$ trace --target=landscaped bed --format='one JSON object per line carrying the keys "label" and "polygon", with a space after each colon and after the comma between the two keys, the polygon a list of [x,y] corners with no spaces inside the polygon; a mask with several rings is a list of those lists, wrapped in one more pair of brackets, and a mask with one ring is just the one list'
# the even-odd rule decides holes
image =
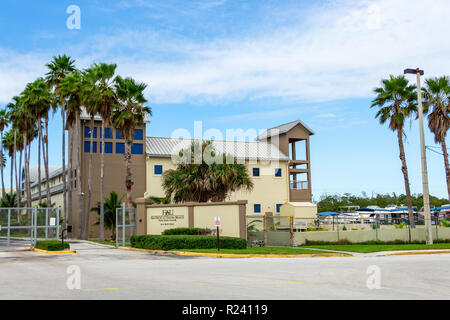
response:
{"label": "landscaped bed", "polygon": [[64,241],[64,245],[61,241],[53,240],[49,240],[47,241],[37,241],[35,248],[37,249],[49,251],[63,251],[67,249],[68,251],[70,248],[70,244]]}
{"label": "landscaped bed", "polygon": [[313,248],[330,250],[341,251],[355,252],[362,253],[366,253],[388,251],[392,251],[413,250],[450,249],[450,243],[438,243],[433,245],[419,244],[365,244],[329,245],[309,245],[301,246],[301,248]]}
{"label": "landscaped bed", "polygon": [[220,249],[220,252],[216,249],[193,249],[171,250],[173,251],[196,252],[204,253],[225,254],[259,254],[263,255],[267,254],[286,255],[316,254],[330,253],[325,251],[317,250],[312,250],[299,248],[281,247],[253,247],[255,248],[239,249]]}

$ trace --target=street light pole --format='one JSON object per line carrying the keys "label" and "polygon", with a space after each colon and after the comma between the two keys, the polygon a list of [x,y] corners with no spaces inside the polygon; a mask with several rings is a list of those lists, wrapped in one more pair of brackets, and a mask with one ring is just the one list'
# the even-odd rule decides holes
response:
{"label": "street light pole", "polygon": [[425,231],[427,245],[433,244],[432,230],[431,225],[431,219],[429,197],[428,175],[427,170],[427,166],[425,146],[424,128],[423,119],[423,109],[421,87],[421,75],[424,75],[424,71],[418,68],[416,69],[407,69],[403,72],[406,74],[416,74],[417,78],[418,104],[419,123],[420,131],[421,158],[422,176],[423,195],[424,209]]}

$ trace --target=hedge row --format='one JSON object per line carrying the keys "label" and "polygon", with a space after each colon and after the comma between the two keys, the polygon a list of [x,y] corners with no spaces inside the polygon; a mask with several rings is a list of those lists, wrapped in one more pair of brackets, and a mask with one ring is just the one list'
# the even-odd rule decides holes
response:
{"label": "hedge row", "polygon": [[[215,236],[169,235],[140,235],[131,237],[131,243],[132,247],[153,250],[164,250],[187,249],[210,249],[217,248],[217,239]],[[227,249],[245,249],[247,246],[247,241],[241,238],[225,237],[220,237],[220,248]]]}
{"label": "hedge row", "polygon": [[197,228],[174,228],[172,229],[167,229],[162,232],[162,235],[210,235],[213,231],[209,229]]}
{"label": "hedge row", "polygon": [[37,241],[35,248],[50,251],[62,251],[66,249],[70,249],[70,247],[69,243],[65,242],[64,241],[64,246],[61,241],[53,240],[49,240],[47,241]]}

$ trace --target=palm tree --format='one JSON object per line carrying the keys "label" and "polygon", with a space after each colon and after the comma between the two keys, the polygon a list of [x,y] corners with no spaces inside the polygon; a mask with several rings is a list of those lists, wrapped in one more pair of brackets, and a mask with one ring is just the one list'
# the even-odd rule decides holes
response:
{"label": "palm tree", "polygon": [[[38,182],[39,202],[42,202],[41,179],[41,143],[43,148],[42,152],[44,156],[44,161],[46,181],[46,193],[47,203],[51,204],[50,193],[48,162],[48,113],[53,104],[53,95],[49,90],[46,82],[43,78],[39,78],[28,85],[25,91],[26,93],[24,97],[23,103],[29,110],[32,116],[38,124]],[[44,135],[42,128],[42,120],[44,120]]]}
{"label": "palm tree", "polygon": [[[76,188],[79,190],[78,195],[79,210],[78,215],[78,232],[77,237],[81,240],[83,227],[82,221],[83,217],[83,202],[81,190],[81,177],[80,173],[81,163],[81,139],[80,116],[81,110],[83,89],[85,82],[82,75],[78,70],[70,74],[61,80],[60,85],[57,90],[57,94],[62,96],[66,100],[67,120],[67,124],[72,132],[75,124],[76,146],[77,150],[76,151],[77,156],[76,167]],[[71,156],[74,154],[73,149],[73,131],[71,134],[71,141],[69,144],[69,158],[72,162]]]}
{"label": "palm tree", "polygon": [[[54,57],[50,63],[46,65],[49,70],[45,76],[49,86],[53,89],[56,94],[59,92],[59,87],[62,80],[69,74],[75,71],[75,61],[65,55]],[[66,194],[67,190],[65,151],[65,146],[66,114],[66,102],[63,96],[57,94],[56,98],[61,108],[62,128],[62,167],[63,173],[62,177],[63,183],[63,207],[65,218],[64,220],[66,224],[68,219],[70,225],[72,225],[72,198],[71,191],[69,191],[70,194],[69,209],[67,213],[67,198]],[[72,171],[71,169],[69,174],[71,177]],[[72,184],[72,180],[70,177],[70,181]]]}
{"label": "palm tree", "polygon": [[104,241],[104,171],[105,129],[105,125],[111,127],[111,118],[112,106],[114,103],[116,98],[113,84],[114,84],[113,80],[117,64],[112,64],[100,63],[93,65],[92,70],[95,76],[95,85],[90,93],[91,97],[91,103],[96,105],[96,110],[102,119],[101,138],[101,152],[100,187],[100,201],[99,240]]}
{"label": "palm tree", "polygon": [[239,164],[235,158],[232,164],[230,162],[231,156],[222,153],[222,163],[207,163],[203,158],[201,163],[196,163],[196,150],[201,150],[201,154],[204,155],[206,150],[215,155],[216,153],[212,145],[211,141],[205,141],[200,146],[200,142],[193,142],[189,148],[181,151],[182,154],[190,158],[189,161],[183,162],[178,164],[176,170],[169,170],[164,173],[162,185],[167,197],[172,199],[176,203],[193,201],[196,202],[206,202],[211,201],[218,202],[225,201],[230,194],[240,189],[252,190],[253,184],[244,164]]}
{"label": "palm tree", "polygon": [[[110,194],[109,199],[107,196],[104,200],[104,209],[103,207],[104,215],[104,222],[106,228],[111,230],[112,234],[112,240],[116,240],[116,209],[121,207],[121,203],[124,196],[119,199],[118,195],[114,190]],[[99,202],[96,207],[95,207],[90,210],[97,212],[100,216],[101,208],[101,203]],[[100,224],[99,220],[96,224]]]}
{"label": "palm tree", "polygon": [[[0,112],[0,132],[1,138],[0,145],[1,143],[0,150],[0,159],[4,159],[3,150],[3,132],[5,128],[8,123],[8,114],[6,109],[1,109]],[[4,163],[2,163],[1,167],[2,193],[2,197],[5,197],[4,173]],[[12,184],[11,186],[11,191],[12,189]]]}
{"label": "palm tree", "polygon": [[1,199],[0,203],[0,207],[5,208],[13,208],[17,206],[17,200],[16,193],[14,193],[11,191],[10,193],[6,193],[4,197]]}
{"label": "palm tree", "polygon": [[[98,112],[97,94],[96,81],[97,83],[96,74],[96,69],[92,67],[84,71],[85,84],[83,90],[82,96],[83,104],[87,113],[90,117],[90,144],[88,178],[88,187],[87,206],[88,210],[91,206],[92,190],[92,171],[93,149],[94,129],[94,125],[95,117]],[[84,217],[84,221],[83,238],[86,239],[88,238],[89,225],[89,221],[90,211],[86,210]]]}
{"label": "palm tree", "polygon": [[441,77],[439,78],[427,79],[425,88],[423,88],[424,102],[424,112],[426,113],[431,109],[430,113],[428,116],[428,125],[430,129],[434,134],[435,142],[441,145],[444,158],[444,163],[446,174],[446,178],[448,194],[448,198],[450,201],[450,171],[448,155],[446,144],[446,136],[450,126],[449,108],[450,86],[450,82],[448,77]]}
{"label": "palm tree", "polygon": [[382,125],[389,121],[389,128],[397,134],[398,143],[400,152],[400,158],[402,165],[402,169],[406,193],[409,218],[411,227],[415,226],[412,208],[412,204],[408,171],[405,156],[403,140],[405,120],[410,117],[413,113],[417,111],[416,96],[416,87],[409,84],[408,80],[403,76],[396,77],[391,75],[389,79],[383,79],[380,87],[373,91],[378,95],[372,102],[371,107],[378,107],[379,109],[376,115]]}
{"label": "palm tree", "polygon": [[133,204],[131,193],[133,184],[131,169],[131,148],[133,141],[136,126],[144,124],[146,114],[151,115],[151,108],[142,105],[148,101],[145,98],[143,93],[147,86],[142,83],[137,83],[134,79],[128,78],[124,79],[119,76],[115,77],[115,91],[116,89],[117,100],[114,104],[112,115],[111,114],[113,126],[119,130],[122,137],[125,141],[125,150],[124,157],[126,172],[125,184],[127,193],[127,202],[128,208],[131,208]]}

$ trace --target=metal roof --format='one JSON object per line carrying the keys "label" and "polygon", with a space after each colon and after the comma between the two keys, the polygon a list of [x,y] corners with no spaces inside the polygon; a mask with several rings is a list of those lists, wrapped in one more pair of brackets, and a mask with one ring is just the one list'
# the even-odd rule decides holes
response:
{"label": "metal roof", "polygon": [[[257,141],[256,142],[232,141],[214,140],[212,141],[214,149],[219,153],[229,154],[239,159],[260,160],[289,160],[288,156],[284,154],[274,145],[269,143]],[[201,141],[199,140],[160,137],[146,137],[146,152],[148,156],[161,157],[169,157],[190,146],[193,141]]]}
{"label": "metal roof", "polygon": [[307,126],[300,120],[297,120],[268,129],[258,136],[257,140],[265,139],[269,137],[276,136],[287,132],[294,128],[296,126],[300,124],[305,130],[309,132],[310,136],[316,134]]}

